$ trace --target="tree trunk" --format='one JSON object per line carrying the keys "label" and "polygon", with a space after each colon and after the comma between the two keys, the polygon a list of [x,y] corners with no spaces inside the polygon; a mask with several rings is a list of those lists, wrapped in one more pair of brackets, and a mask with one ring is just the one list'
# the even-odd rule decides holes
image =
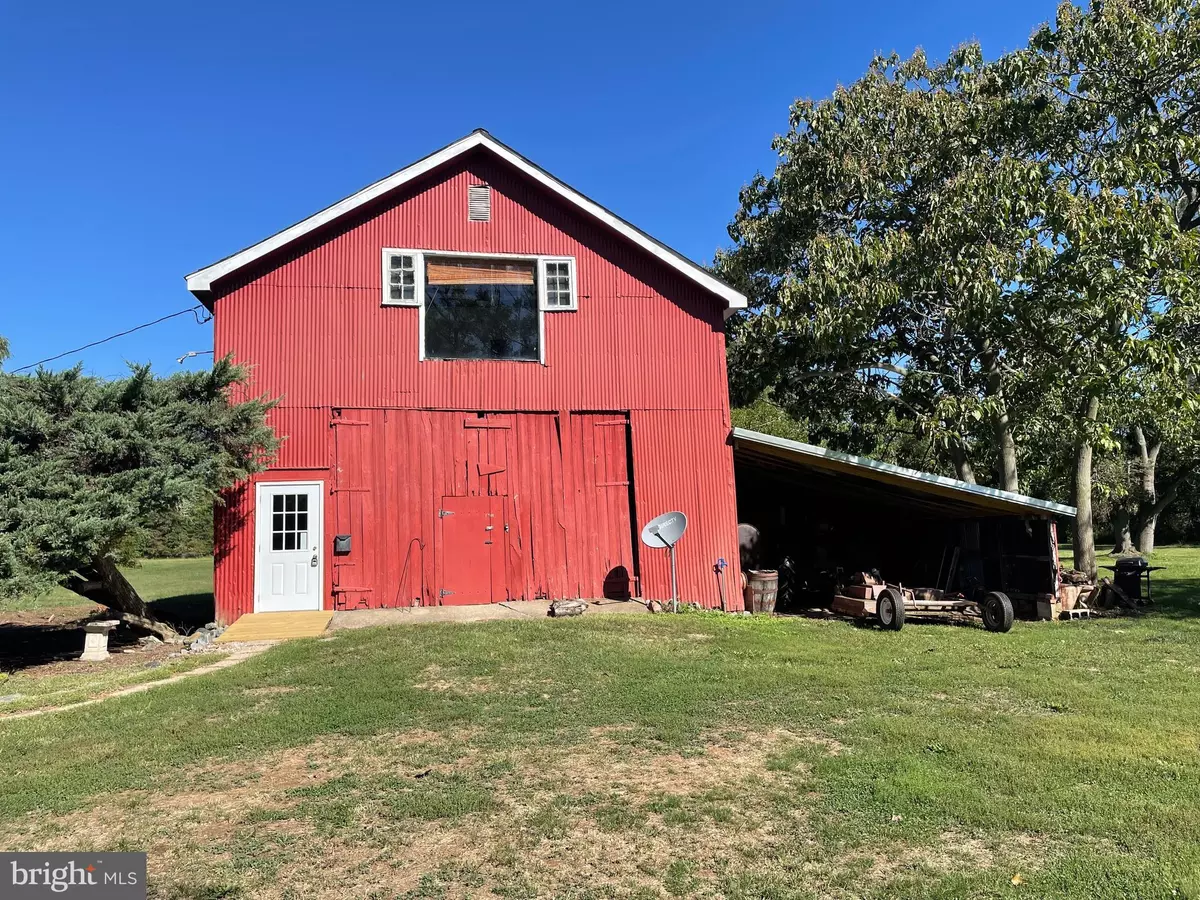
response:
{"label": "tree trunk", "polygon": [[972,484],[976,484],[976,481],[971,464],[964,449],[956,443],[951,442],[948,448],[948,452],[955,468],[957,478],[962,481]]}
{"label": "tree trunk", "polygon": [[1133,545],[1130,525],[1131,519],[1129,510],[1126,506],[1122,505],[1114,509],[1113,518],[1114,546],[1112,552],[1115,555],[1128,553],[1132,551]]}
{"label": "tree trunk", "polygon": [[1149,524],[1148,534],[1144,525],[1139,536],[1139,550],[1143,553],[1152,553],[1154,549],[1155,526],[1158,517],[1177,496],[1180,489],[1187,477],[1186,473],[1170,484],[1168,488],[1158,495],[1154,504],[1146,511],[1145,519]]}
{"label": "tree trunk", "polygon": [[1008,411],[1004,396],[1001,367],[998,356],[994,353],[985,354],[983,361],[987,372],[987,393],[998,405],[998,411],[993,414],[992,421],[997,450],[997,476],[1001,489],[1015,493],[1019,493],[1019,484],[1016,447]]}
{"label": "tree trunk", "polygon": [[[1094,528],[1092,504],[1092,466],[1093,448],[1091,437],[1082,428],[1076,443],[1076,459],[1073,483],[1073,497],[1076,513],[1073,528],[1074,567],[1092,578],[1096,577],[1097,569],[1094,540]],[[1099,397],[1088,398],[1085,414],[1087,423],[1095,422],[1099,412]]]}
{"label": "tree trunk", "polygon": [[1138,448],[1140,467],[1140,494],[1138,512],[1138,551],[1143,554],[1150,554],[1154,552],[1156,524],[1159,512],[1157,508],[1158,499],[1156,487],[1156,464],[1162,445],[1160,441],[1149,447],[1142,428],[1138,425],[1134,430],[1134,435]]}
{"label": "tree trunk", "polygon": [[1015,493],[1019,493],[1020,488],[1018,474],[1016,449],[1007,411],[996,416],[995,426],[996,430],[999,456],[998,467],[998,473],[1001,489]]}
{"label": "tree trunk", "polygon": [[73,577],[64,584],[66,588],[92,601],[123,613],[122,620],[138,626],[167,640],[177,639],[178,635],[171,627],[158,621],[151,610],[109,557],[99,556],[87,567],[79,569],[79,577]]}

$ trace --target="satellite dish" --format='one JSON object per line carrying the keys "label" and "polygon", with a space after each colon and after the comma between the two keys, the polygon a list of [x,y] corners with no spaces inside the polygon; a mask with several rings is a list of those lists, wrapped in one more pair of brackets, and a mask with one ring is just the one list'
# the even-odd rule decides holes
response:
{"label": "satellite dish", "polygon": [[656,548],[672,548],[684,534],[687,524],[687,516],[681,511],[671,511],[658,516],[645,525],[641,533],[641,540],[648,546]]}
{"label": "satellite dish", "polygon": [[671,511],[658,516],[645,525],[641,533],[641,539],[648,547],[669,550],[672,596],[672,607],[675,612],[678,608],[678,595],[674,547],[684,533],[687,525],[687,517],[682,511]]}

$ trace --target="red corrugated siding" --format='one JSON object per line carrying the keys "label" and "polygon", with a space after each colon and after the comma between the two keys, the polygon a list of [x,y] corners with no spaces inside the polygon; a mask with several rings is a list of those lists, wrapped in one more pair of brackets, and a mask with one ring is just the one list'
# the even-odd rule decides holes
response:
{"label": "red corrugated siding", "polygon": [[269,411],[267,420],[281,440],[274,467],[284,469],[328,469],[331,462],[329,438],[329,409],[321,408],[278,406]]}
{"label": "red corrugated siding", "polygon": [[[575,409],[714,409],[727,403],[721,302],[638,249],[573,211],[488,156],[475,156],[440,179],[407,192],[359,223],[215,300],[216,350],[254,364],[253,391],[284,397],[287,406],[395,407],[544,410]],[[478,361],[418,361],[418,309],[409,307],[381,307],[381,249],[387,247],[576,256],[580,310],[545,315],[546,364]],[[466,187],[479,179],[493,184],[492,222],[466,222]]]}
{"label": "red corrugated siding", "polygon": [[[678,587],[681,599],[716,608],[720,599],[714,566],[720,558],[726,560],[725,583],[727,609],[742,610],[732,450],[728,443],[729,425],[726,411],[633,411],[632,430],[637,516],[639,528],[652,518],[666,511],[681,510],[688,518],[688,529],[676,546]],[[666,599],[670,597],[669,557],[665,551],[643,547],[641,551],[642,591],[647,598]]]}
{"label": "red corrugated siding", "polygon": [[[326,481],[326,599],[343,607],[437,603],[436,512],[442,496],[498,495],[509,524],[500,575],[508,597],[600,596],[606,575],[624,565],[648,597],[670,596],[665,555],[631,545],[647,519],[672,507],[686,511],[691,526],[679,546],[679,583],[683,599],[717,605],[715,561],[724,556],[731,608],[740,608],[732,455],[730,450],[721,301],[572,209],[485,153],[470,157],[241,278],[241,284],[220,285],[215,305],[215,348],[253,366],[252,393],[283,397],[270,422],[287,438],[267,479]],[[579,311],[545,315],[545,365],[515,362],[418,360],[418,309],[381,306],[380,257],[382,247],[573,256],[577,259]],[[218,512],[217,599],[219,617],[226,622],[253,608],[253,489],[247,485]],[[466,187],[480,180],[493,185],[492,222],[466,222]],[[329,549],[335,533],[353,534],[353,553],[335,558]],[[629,480],[630,458],[637,519],[631,523],[619,482]],[[478,409],[503,428],[468,428],[463,425]]]}

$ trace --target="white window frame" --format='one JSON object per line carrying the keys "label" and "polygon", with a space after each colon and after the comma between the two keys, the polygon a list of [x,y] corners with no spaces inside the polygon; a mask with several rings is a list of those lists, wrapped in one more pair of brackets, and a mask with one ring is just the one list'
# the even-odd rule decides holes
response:
{"label": "white window frame", "polygon": [[[562,256],[543,256],[538,258],[538,287],[539,307],[546,312],[578,311],[578,294],[576,282],[576,263],[574,257]],[[569,305],[547,305],[547,267],[548,263],[564,263],[568,264],[569,288],[571,301]]]}
{"label": "white window frame", "polygon": [[[383,306],[417,307],[418,313],[419,361],[427,361],[425,342],[425,261],[428,256],[473,259],[493,259],[532,262],[535,266],[538,294],[539,364],[546,365],[545,314],[549,312],[569,312],[578,310],[577,271],[576,258],[572,256],[544,256],[532,254],[450,251],[428,249],[382,248],[382,288]],[[388,279],[390,256],[398,254],[412,255],[414,259],[417,302],[391,300]],[[572,305],[547,307],[545,301],[545,262],[568,262],[569,268]],[[532,360],[499,360],[509,362],[532,362]]]}
{"label": "white window frame", "polygon": [[[381,286],[382,306],[401,306],[414,307],[423,305],[425,273],[424,258],[425,251],[400,248],[384,248],[382,252],[381,265]],[[390,294],[390,258],[397,255],[413,256],[415,296],[413,300],[397,299],[392,298]]]}

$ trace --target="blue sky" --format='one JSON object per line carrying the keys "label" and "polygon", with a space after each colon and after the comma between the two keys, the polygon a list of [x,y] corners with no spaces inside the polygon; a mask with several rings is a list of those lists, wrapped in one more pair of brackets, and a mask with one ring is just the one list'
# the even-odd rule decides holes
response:
{"label": "blue sky", "polygon": [[[1022,45],[1035,25],[1054,16],[1054,0],[883,2],[564,3],[243,2],[0,3],[0,331],[12,344],[9,370],[190,306],[182,275],[248,245],[480,126],[561,178],[691,258],[706,263],[723,243],[740,187],[756,170],[772,168],[771,138],[786,129],[788,105],[796,96],[822,97],[861,74],[875,52],[924,50],[938,60],[963,40],[979,39],[989,57]],[[211,328],[186,315],[53,364],[82,363],[102,377],[123,374],[125,360],[151,362],[159,373],[178,370],[177,356],[212,347]],[[208,365],[207,355],[184,365]]]}

